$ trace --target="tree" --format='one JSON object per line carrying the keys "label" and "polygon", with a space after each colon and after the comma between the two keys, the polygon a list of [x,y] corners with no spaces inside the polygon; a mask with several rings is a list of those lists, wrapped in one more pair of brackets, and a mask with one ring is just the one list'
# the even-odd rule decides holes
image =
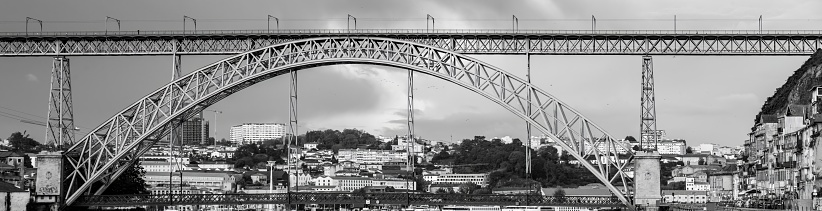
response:
{"label": "tree", "polygon": [[447,188],[439,188],[434,192],[437,194],[445,194],[449,192],[445,189]]}
{"label": "tree", "polygon": [[639,145],[635,145],[632,147],[633,151],[641,151],[641,147],[640,149]]}
{"label": "tree", "polygon": [[116,178],[110,186],[104,191],[103,195],[111,195],[134,194],[148,194],[147,185],[143,178],[145,173],[145,171],[139,163],[139,160],[138,162],[127,168],[120,176]]}
{"label": "tree", "polygon": [[698,163],[698,165],[706,165],[706,161],[702,158],[699,158]]}
{"label": "tree", "polygon": [[692,154],[693,152],[693,150],[689,145],[686,149],[686,154]]}
{"label": "tree", "polygon": [[232,144],[231,142],[226,140],[227,139],[222,138],[224,139],[221,139],[218,143],[217,141],[217,145],[226,146],[231,146]]}
{"label": "tree", "polygon": [[474,192],[475,190],[479,189],[479,186],[475,184],[470,182],[467,182],[460,185],[459,186],[459,192],[462,194],[470,194]]}
{"label": "tree", "polygon": [[632,136],[626,136],[625,139],[627,141],[635,143],[637,142],[635,138]]}
{"label": "tree", "polygon": [[10,146],[10,150],[15,152],[24,153],[38,153],[40,150],[41,144],[28,136],[25,131],[23,133],[19,132],[15,132],[11,134],[11,135],[8,139]]}
{"label": "tree", "polygon": [[556,201],[561,203],[565,201],[566,197],[565,198],[566,194],[565,191],[560,187],[554,191],[553,196]]}

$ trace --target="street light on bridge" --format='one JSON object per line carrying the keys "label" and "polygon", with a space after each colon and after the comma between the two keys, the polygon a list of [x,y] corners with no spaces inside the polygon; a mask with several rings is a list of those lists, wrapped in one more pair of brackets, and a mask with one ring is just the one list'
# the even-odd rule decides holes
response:
{"label": "street light on bridge", "polygon": [[28,31],[29,21],[32,20],[39,22],[40,30],[41,34],[42,33],[43,27],[42,25],[43,21],[41,20],[29,17],[26,17],[26,36],[28,35]]}
{"label": "street light on bridge", "polygon": [[357,21],[356,17],[352,16],[353,15],[348,14],[347,19],[347,29],[350,30],[350,20],[353,19],[354,21],[354,28],[356,31],[357,27]]}
{"label": "street light on bridge", "polygon": [[435,21],[434,17],[429,14],[427,14],[426,21],[426,28],[428,31],[428,21],[430,18],[431,22],[431,29],[435,29]]}
{"label": "street light on bridge", "polygon": [[185,24],[187,19],[189,19],[193,21],[194,25],[194,30],[196,33],[197,27],[197,20],[188,16],[185,16],[184,14],[183,21],[183,31],[185,31],[186,27],[186,25]]}
{"label": "street light on bridge", "polygon": [[276,24],[276,29],[279,30],[279,20],[278,18],[271,15],[268,15],[267,22],[267,28],[270,32],[270,20],[273,19],[275,20]]}
{"label": "street light on bridge", "polygon": [[116,22],[118,27],[118,31],[122,30],[121,29],[121,21],[118,19],[107,16],[106,15],[105,26],[105,32],[107,35],[107,22],[108,24],[109,20],[112,20]]}

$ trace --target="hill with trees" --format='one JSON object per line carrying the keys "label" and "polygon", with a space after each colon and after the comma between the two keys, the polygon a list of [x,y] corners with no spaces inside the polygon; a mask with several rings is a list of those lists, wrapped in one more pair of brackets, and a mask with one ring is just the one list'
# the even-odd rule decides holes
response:
{"label": "hill with trees", "polygon": [[544,147],[532,152],[532,173],[530,179],[526,179],[525,171],[526,159],[525,152],[526,148],[519,139],[515,139],[510,143],[503,143],[500,139],[486,140],[484,136],[476,136],[472,139],[466,139],[456,146],[453,154],[441,153],[436,155],[433,162],[437,163],[441,159],[446,159],[454,165],[481,164],[486,165],[473,165],[455,168],[454,171],[458,173],[490,173],[490,179],[489,184],[492,188],[497,187],[527,187],[537,183],[543,187],[553,187],[557,186],[574,187],[600,182],[595,176],[586,169],[570,163],[573,158],[567,154],[558,152],[555,147]]}
{"label": "hill with trees", "polygon": [[755,125],[762,115],[767,115],[778,114],[784,111],[791,104],[809,104],[811,96],[808,91],[812,88],[816,86],[822,85],[822,49],[818,49],[804,64],[791,75],[781,87],[777,88],[772,96],[766,99],[760,111],[756,116],[754,120]]}

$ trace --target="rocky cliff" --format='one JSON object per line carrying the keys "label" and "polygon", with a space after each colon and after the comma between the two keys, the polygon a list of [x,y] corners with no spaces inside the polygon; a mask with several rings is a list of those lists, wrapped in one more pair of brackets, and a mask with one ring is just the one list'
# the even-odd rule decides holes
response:
{"label": "rocky cliff", "polygon": [[822,85],[822,49],[818,49],[802,66],[793,73],[781,87],[777,88],[773,95],[771,97],[767,98],[760,111],[756,116],[755,123],[759,119],[761,115],[778,114],[783,113],[789,104],[809,104],[811,96],[809,92],[812,87]]}

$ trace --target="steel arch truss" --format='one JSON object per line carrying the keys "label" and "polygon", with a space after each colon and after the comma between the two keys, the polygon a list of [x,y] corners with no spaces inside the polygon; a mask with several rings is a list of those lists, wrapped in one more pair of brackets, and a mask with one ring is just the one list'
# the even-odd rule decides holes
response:
{"label": "steel arch truss", "polygon": [[[473,91],[497,103],[525,120],[550,138],[568,152],[601,181],[626,205],[631,206],[625,192],[631,183],[623,169],[628,162],[613,156],[629,150],[599,127],[576,111],[543,90],[510,73],[477,60],[457,53],[433,47],[400,40],[368,37],[343,37],[339,38],[316,38],[296,41],[270,46],[233,56],[204,67],[180,78],[155,91],[118,113],[80,140],[66,152],[66,162],[70,169],[65,177],[66,204],[70,204],[83,194],[100,193],[138,157],[170,131],[171,125],[175,120],[191,118],[205,108],[235,92],[261,81],[295,70],[325,65],[348,63],[375,64],[409,69],[443,79]],[[531,107],[532,115],[525,113]],[[617,189],[613,184],[621,184]]]}

